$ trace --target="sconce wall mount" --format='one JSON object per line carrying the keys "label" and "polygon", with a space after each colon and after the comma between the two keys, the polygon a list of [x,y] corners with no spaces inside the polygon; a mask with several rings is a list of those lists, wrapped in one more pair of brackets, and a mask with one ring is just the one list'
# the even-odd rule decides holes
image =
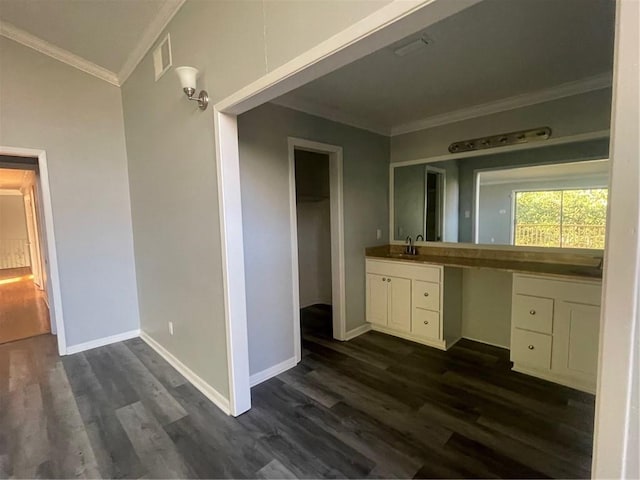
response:
{"label": "sconce wall mount", "polygon": [[198,105],[201,110],[206,110],[209,102],[208,94],[205,90],[201,90],[196,97],[196,80],[199,72],[196,68],[185,66],[175,68],[184,92],[189,100],[198,102]]}

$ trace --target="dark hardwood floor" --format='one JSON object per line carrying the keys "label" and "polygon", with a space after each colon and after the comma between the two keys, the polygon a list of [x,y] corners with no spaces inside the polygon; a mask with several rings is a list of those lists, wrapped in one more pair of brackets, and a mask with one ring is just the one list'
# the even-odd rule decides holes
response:
{"label": "dark hardwood floor", "polygon": [[309,478],[332,477],[369,478],[582,478],[589,477],[594,407],[592,396],[510,371],[507,351],[463,340],[446,353],[372,331],[344,344],[330,339],[330,309],[314,306],[302,312],[304,338],[302,362],[296,367],[252,389],[253,409],[236,419],[223,414],[139,338],[59,359],[53,336],[45,335],[0,346],[0,477],[223,478]]}

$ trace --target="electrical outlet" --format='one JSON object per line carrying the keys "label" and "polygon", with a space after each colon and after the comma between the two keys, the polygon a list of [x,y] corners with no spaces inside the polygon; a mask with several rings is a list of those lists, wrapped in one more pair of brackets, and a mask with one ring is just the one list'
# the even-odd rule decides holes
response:
{"label": "electrical outlet", "polygon": [[174,331],[173,322],[169,322],[168,324],[169,328],[169,332],[173,337]]}
{"label": "electrical outlet", "polygon": [[377,229],[376,232],[376,239],[379,240],[382,238],[382,233],[381,229]]}

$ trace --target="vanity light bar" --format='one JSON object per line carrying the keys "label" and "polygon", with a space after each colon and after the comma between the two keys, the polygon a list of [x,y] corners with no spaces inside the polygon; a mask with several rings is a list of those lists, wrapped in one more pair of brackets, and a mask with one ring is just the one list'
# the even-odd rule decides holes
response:
{"label": "vanity light bar", "polygon": [[449,147],[449,153],[457,153],[483,149],[492,148],[510,145],[527,143],[549,139],[551,135],[551,128],[547,127],[541,127],[534,129],[521,131],[462,141],[452,143]]}

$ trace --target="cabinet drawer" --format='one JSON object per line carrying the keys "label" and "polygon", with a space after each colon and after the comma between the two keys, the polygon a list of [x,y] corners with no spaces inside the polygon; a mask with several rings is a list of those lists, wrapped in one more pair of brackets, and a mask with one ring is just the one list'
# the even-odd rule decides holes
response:
{"label": "cabinet drawer", "polygon": [[538,297],[520,294],[516,294],[513,299],[512,312],[512,318],[513,326],[515,327],[542,333],[551,334],[553,326],[553,313],[554,299]]}
{"label": "cabinet drawer", "polygon": [[417,336],[433,339],[440,339],[440,316],[439,312],[414,308],[412,318],[412,333]]}
{"label": "cabinet drawer", "polygon": [[537,333],[515,328],[512,335],[511,352],[512,362],[533,368],[548,370],[551,366],[551,359],[552,337],[548,335]]}
{"label": "cabinet drawer", "polygon": [[421,281],[413,281],[413,306],[429,310],[440,311],[440,284]]}

